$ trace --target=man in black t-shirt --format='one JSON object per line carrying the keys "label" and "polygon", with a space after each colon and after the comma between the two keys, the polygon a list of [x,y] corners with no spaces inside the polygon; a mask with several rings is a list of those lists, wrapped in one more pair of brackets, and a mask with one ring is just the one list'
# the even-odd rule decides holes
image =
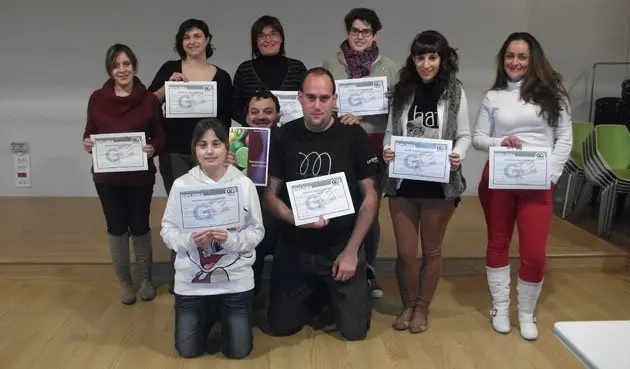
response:
{"label": "man in black t-shirt", "polygon": [[[331,116],[336,97],[334,80],[326,69],[315,68],[308,71],[304,78],[299,92],[304,118],[294,121],[274,130],[270,146],[269,169],[269,184],[264,195],[266,208],[283,222],[274,260],[268,316],[268,322],[273,335],[289,335],[297,332],[325,307],[323,302],[330,302],[340,334],[349,340],[362,340],[370,328],[371,306],[367,288],[365,251],[362,246],[364,238],[373,221],[377,210],[378,198],[374,177],[379,173],[379,163],[365,131],[359,125],[344,125]],[[344,171],[356,213],[296,227],[285,183],[302,179],[334,174]]]}

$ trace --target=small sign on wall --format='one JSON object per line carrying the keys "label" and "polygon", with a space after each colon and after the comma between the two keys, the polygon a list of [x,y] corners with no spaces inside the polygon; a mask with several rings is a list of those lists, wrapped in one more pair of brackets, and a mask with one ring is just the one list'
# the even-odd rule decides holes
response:
{"label": "small sign on wall", "polygon": [[24,142],[11,142],[11,149],[13,153],[14,158],[15,176],[15,183],[16,187],[21,188],[27,188],[31,187],[30,159],[29,148],[28,143]]}

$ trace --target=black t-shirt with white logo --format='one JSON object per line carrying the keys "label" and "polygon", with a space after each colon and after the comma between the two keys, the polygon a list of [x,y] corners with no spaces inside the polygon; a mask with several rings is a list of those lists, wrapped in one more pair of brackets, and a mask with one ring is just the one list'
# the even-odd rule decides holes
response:
{"label": "black t-shirt with white logo", "polygon": [[283,230],[283,237],[297,248],[315,252],[347,242],[351,234],[363,199],[359,183],[363,179],[377,175],[379,171],[379,162],[366,133],[360,125],[345,125],[336,120],[329,129],[323,132],[312,132],[306,128],[303,119],[299,119],[274,130],[270,144],[269,167],[269,175],[284,182],[280,190],[279,197],[291,209],[291,205],[286,187],[286,182],[344,172],[356,213],[328,220],[329,224],[321,229],[305,229],[286,224]]}

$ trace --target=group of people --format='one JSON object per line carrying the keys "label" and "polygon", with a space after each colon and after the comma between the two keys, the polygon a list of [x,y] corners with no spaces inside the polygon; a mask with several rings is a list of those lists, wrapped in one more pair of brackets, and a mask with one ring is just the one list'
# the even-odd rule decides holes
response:
{"label": "group of people", "polygon": [[[510,332],[510,268],[508,253],[514,226],[518,225],[521,262],[517,280],[518,318],[521,336],[531,341],[537,338],[535,309],[544,278],[546,240],[552,216],[552,192],[570,152],[572,141],[569,101],[560,74],[553,69],[536,39],[531,34],[519,32],[509,35],[496,56],[496,77],[481,106],[472,134],[466,95],[458,76],[458,53],[438,31],[425,31],[415,35],[402,69],[380,52],[375,39],[382,26],[377,14],[369,8],[352,9],[344,19],[347,37],[339,46],[339,50],[321,66],[307,70],[303,62],[285,56],[284,29],[277,18],[263,15],[251,27],[252,59],[240,64],[232,81],[229,74],[207,60],[214,54],[208,25],[193,18],[182,23],[176,35],[175,49],[181,59],[164,63],[148,88],[135,75],[139,61],[129,47],[117,43],[107,51],[105,67],[110,79],[90,96],[83,144],[88,153],[93,149],[91,134],[145,131],[147,140],[144,150],[149,158],[159,156],[160,172],[169,196],[162,220],[161,237],[171,251],[175,275],[171,290],[175,297],[175,347],[182,357],[202,356],[212,324],[222,322],[222,350],[227,358],[246,358],[253,348],[252,319],[254,297],[259,294],[265,255],[274,254],[267,313],[268,332],[276,336],[292,335],[318,316],[329,314],[337,330],[348,340],[363,340],[371,327],[371,299],[384,295],[376,281],[374,267],[380,236],[379,211],[381,197],[387,197],[397,247],[396,274],[403,309],[392,323],[393,328],[419,334],[429,329],[429,308],[440,278],[442,245],[445,232],[467,186],[461,170],[470,146],[486,152],[493,146],[552,148],[552,187],[547,190],[500,190],[488,188],[488,164],[479,185],[479,196],[485,216],[488,240],[486,263],[493,329],[504,334]],[[157,295],[151,280],[152,247],[148,217],[157,168],[151,159],[148,172],[93,173],[107,223],[111,253],[125,305],[137,302],[130,270],[129,238],[133,239],[140,282],[139,297],[147,302]],[[243,193],[245,222],[236,229],[210,228],[191,233],[178,228],[176,191],[206,184],[237,184]],[[286,182],[344,172],[355,209],[353,214],[296,227]],[[452,140],[450,183],[441,183],[389,178],[387,168],[396,155],[390,144],[393,136]],[[229,148],[229,129],[233,120],[244,126],[271,128],[267,187],[258,187],[234,166],[235,159]],[[217,117],[211,118],[165,119],[162,114],[165,81],[217,81]],[[387,76],[390,105],[388,114],[364,116],[337,113],[335,79]],[[297,91],[304,117],[278,127],[281,106],[273,90]],[[419,238],[422,252],[422,264],[417,261]]]}

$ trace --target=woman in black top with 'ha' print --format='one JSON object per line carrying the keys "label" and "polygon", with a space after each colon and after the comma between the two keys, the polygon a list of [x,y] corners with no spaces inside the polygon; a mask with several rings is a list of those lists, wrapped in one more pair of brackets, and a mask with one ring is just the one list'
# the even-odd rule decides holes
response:
{"label": "woman in black top with 'ha' print", "polygon": [[277,18],[266,15],[256,20],[252,26],[251,35],[252,59],[242,62],[237,69],[234,76],[234,86],[232,108],[232,118],[242,125],[247,126],[245,119],[247,103],[256,90],[297,91],[301,81],[306,71],[305,65],[300,61],[285,56],[285,37],[283,27]]}

